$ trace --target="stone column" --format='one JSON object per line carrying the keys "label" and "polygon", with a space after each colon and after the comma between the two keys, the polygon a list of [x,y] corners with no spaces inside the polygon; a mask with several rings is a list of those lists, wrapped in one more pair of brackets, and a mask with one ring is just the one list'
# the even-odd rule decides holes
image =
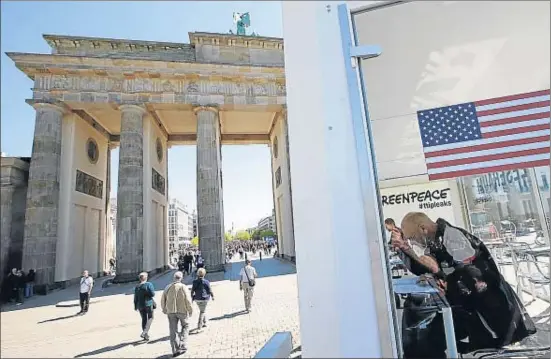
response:
{"label": "stone column", "polygon": [[286,168],[287,170],[287,183],[289,196],[288,197],[290,214],[289,219],[290,232],[292,236],[289,241],[291,245],[291,251],[292,255],[290,259],[295,262],[295,249],[294,226],[294,220],[292,198],[292,183],[291,178],[290,157],[290,153],[289,136],[287,114],[287,110],[286,108],[282,111],[283,129],[285,140]]}
{"label": "stone column", "polygon": [[106,188],[104,196],[105,196],[105,210],[104,215],[105,221],[105,227],[103,241],[100,248],[101,253],[100,258],[100,269],[103,270],[109,269],[109,261],[112,257],[112,237],[111,208],[110,198],[111,186],[111,154],[112,144],[109,142],[107,146],[106,155],[106,165],[105,188]]}
{"label": "stone column", "polygon": [[117,268],[114,282],[118,283],[134,281],[138,279],[138,274],[143,270],[144,220],[143,216],[144,204],[143,133],[143,124],[146,111],[141,107],[134,105],[123,105],[119,108],[121,112],[121,125],[119,159],[117,203],[117,229],[116,244]]}
{"label": "stone column", "polygon": [[[62,123],[65,109],[56,105],[45,103],[33,103],[36,111],[35,129],[29,175],[25,224],[25,231],[23,247],[23,268],[27,271],[34,268],[36,272],[36,283],[40,286],[54,283],[58,232],[61,151],[62,131]],[[40,287],[36,290],[41,291]]]}
{"label": "stone column", "polygon": [[221,135],[218,109],[214,107],[205,107],[201,106],[194,109],[197,119],[197,194],[198,228],[199,246],[208,271],[220,271],[224,269],[225,257],[224,234],[223,203],[221,171]]}

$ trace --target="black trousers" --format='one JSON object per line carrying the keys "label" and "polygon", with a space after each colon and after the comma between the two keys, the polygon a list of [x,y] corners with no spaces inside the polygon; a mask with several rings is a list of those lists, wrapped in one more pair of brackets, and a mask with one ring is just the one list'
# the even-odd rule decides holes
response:
{"label": "black trousers", "polygon": [[141,320],[142,330],[145,330],[147,325],[148,320],[152,320],[153,318],[153,310],[151,306],[147,306],[139,310],[141,316]]}
{"label": "black trousers", "polygon": [[90,297],[89,293],[80,293],[80,302],[81,312],[87,312],[89,307],[89,303]]}

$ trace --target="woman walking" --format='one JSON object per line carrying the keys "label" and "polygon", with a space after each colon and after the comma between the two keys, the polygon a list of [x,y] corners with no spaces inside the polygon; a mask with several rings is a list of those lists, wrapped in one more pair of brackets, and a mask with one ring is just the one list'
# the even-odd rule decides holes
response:
{"label": "woman walking", "polygon": [[142,333],[141,333],[140,337],[147,341],[150,339],[148,334],[153,318],[153,310],[157,307],[154,300],[155,290],[153,284],[148,281],[148,273],[142,272],[139,276],[140,283],[135,287],[134,300],[134,304],[135,310],[140,312],[141,318]]}
{"label": "woman walking", "polygon": [[199,268],[197,271],[198,278],[193,281],[191,294],[192,300],[196,302],[198,306],[199,310],[199,316],[197,328],[197,332],[200,332],[203,328],[207,326],[206,321],[207,323],[206,313],[205,315],[207,304],[210,299],[214,300],[214,296],[210,286],[210,282],[204,278],[206,274],[206,270],[203,268]]}

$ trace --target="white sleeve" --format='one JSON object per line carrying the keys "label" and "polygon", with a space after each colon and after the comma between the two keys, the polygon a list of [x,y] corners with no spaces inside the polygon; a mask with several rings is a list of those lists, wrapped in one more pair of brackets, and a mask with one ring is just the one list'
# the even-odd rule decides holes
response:
{"label": "white sleeve", "polygon": [[258,276],[255,268],[253,268],[253,275],[256,279]]}

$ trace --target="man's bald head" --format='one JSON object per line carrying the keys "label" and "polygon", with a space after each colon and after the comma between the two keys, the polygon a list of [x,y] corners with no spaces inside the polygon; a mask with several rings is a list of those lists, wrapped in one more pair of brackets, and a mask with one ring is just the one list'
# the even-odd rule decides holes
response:
{"label": "man's bald head", "polygon": [[424,242],[425,238],[430,240],[434,239],[436,232],[437,224],[429,218],[425,213],[419,212],[410,212],[405,215],[402,221],[401,225],[405,238],[421,243]]}

